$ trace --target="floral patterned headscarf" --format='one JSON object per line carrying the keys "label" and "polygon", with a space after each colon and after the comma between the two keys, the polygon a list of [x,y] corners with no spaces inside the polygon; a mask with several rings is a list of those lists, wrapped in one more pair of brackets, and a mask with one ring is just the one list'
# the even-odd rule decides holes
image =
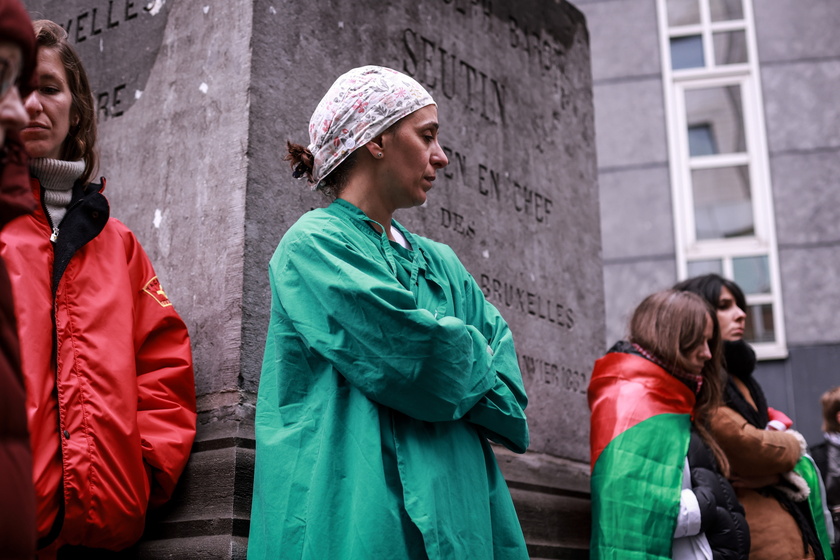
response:
{"label": "floral patterned headscarf", "polygon": [[309,129],[310,140],[309,151],[314,155],[313,176],[313,188],[320,186],[320,182],[355,150],[384,132],[392,125],[404,117],[426,106],[436,104],[429,93],[415,80],[404,74],[389,68],[369,65],[353,69],[338,78],[317,106],[310,120]]}

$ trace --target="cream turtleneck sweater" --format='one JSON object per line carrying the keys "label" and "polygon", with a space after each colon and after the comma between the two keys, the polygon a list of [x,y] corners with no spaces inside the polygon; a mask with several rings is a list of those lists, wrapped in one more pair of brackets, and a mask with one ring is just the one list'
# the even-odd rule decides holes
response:
{"label": "cream turtleneck sweater", "polygon": [[68,161],[45,158],[35,158],[30,161],[30,173],[39,180],[44,189],[43,194],[43,200],[52,222],[53,227],[57,227],[61,222],[71,201],[72,195],[72,189],[75,183],[81,176],[85,168],[85,161]]}

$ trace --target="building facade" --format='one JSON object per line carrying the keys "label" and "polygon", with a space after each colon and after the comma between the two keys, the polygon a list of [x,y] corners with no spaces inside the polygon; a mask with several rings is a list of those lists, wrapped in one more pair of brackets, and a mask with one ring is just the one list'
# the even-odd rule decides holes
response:
{"label": "building facade", "polygon": [[760,361],[756,373],[771,405],[787,413],[810,442],[821,440],[819,394],[840,383],[840,288],[840,179],[840,109],[835,91],[840,81],[840,3],[833,0],[576,0],[587,18],[592,54],[607,321],[607,346],[624,335],[629,313],[645,295],[697,274],[715,271],[739,283],[748,299],[747,339],[755,346]]}

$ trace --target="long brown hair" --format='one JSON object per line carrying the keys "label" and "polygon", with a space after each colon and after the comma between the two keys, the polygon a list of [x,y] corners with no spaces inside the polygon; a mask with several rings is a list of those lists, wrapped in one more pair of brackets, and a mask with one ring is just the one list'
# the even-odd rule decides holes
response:
{"label": "long brown hair", "polygon": [[98,168],[98,156],[96,148],[97,125],[92,91],[86,72],[78,55],[68,40],[67,32],[59,25],[49,20],[38,20],[33,23],[37,43],[40,48],[54,49],[58,54],[66,73],[68,85],[72,98],[71,117],[76,116],[77,124],[71,125],[68,135],[63,142],[60,159],[68,161],[83,160],[86,164],[81,180],[86,184],[92,180]]}
{"label": "long brown hair", "polygon": [[723,381],[720,371],[722,348],[720,331],[715,312],[711,305],[695,293],[673,290],[665,290],[650,295],[636,308],[631,319],[629,340],[651,352],[673,371],[687,370],[687,355],[705,341],[705,330],[707,321],[712,321],[713,335],[709,343],[709,350],[712,357],[705,364],[701,372],[703,383],[696,400],[694,411],[694,424],[702,438],[713,452],[722,473],[729,475],[729,465],[725,455],[709,432],[706,424],[712,411],[722,404]]}

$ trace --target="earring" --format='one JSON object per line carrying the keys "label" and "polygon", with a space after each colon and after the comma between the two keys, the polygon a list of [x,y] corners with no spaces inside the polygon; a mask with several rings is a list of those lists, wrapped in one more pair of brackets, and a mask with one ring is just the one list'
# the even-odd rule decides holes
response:
{"label": "earring", "polygon": [[377,153],[376,156],[377,158],[381,158],[383,157],[383,153],[381,152]]}

